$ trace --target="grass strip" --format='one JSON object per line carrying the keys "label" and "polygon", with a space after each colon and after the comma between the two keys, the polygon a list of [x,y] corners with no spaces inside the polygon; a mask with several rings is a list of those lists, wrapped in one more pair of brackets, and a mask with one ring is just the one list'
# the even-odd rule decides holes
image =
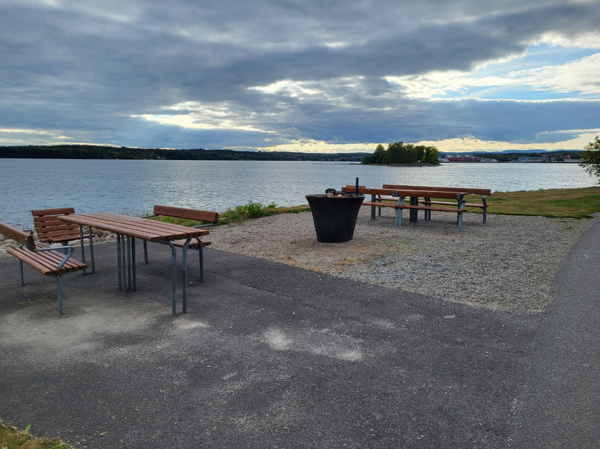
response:
{"label": "grass strip", "polygon": [[60,441],[57,437],[50,439],[32,437],[29,433],[31,426],[30,424],[24,431],[20,431],[15,427],[11,426],[0,420],[0,449],[70,449],[70,446]]}
{"label": "grass strip", "polygon": [[[266,207],[260,203],[250,202],[248,204],[227,209],[225,212],[219,214],[219,221],[217,225],[233,223],[240,223],[252,219],[281,214],[290,214],[310,211],[310,207],[306,205],[290,207],[277,207],[273,202]],[[195,226],[205,224],[204,222],[194,220],[162,216],[157,217],[147,217],[159,221],[187,226]]]}
{"label": "grass strip", "polygon": [[[555,189],[531,191],[505,192],[495,192],[485,200],[489,203],[488,213],[508,215],[534,215],[552,218],[592,218],[592,213],[600,212],[600,187],[592,187],[588,188],[568,189]],[[480,212],[480,210],[473,210],[473,212]]]}

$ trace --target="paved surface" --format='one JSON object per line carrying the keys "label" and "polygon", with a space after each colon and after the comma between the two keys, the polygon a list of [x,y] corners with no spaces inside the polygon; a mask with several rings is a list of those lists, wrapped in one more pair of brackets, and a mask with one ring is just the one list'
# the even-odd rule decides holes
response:
{"label": "paved surface", "polygon": [[515,404],[515,416],[512,425],[511,448],[600,448],[600,227],[597,223],[577,242],[559,268],[554,281],[554,299],[546,313],[542,317],[538,331],[530,348],[525,379]]}
{"label": "paved surface", "polygon": [[[553,447],[546,443],[562,437],[560,447],[598,447],[595,399],[597,395],[599,335],[590,325],[599,306],[588,300],[580,314],[563,312],[572,310],[569,277],[590,267],[598,274],[599,247],[585,244],[600,234],[596,226],[568,256],[585,266],[562,272],[557,281],[557,295],[566,295],[545,316],[511,314],[446,303],[429,297],[356,282],[284,265],[213,250],[207,251],[207,282],[199,284],[195,252],[190,258],[189,314],[170,315],[170,251],[162,245],[149,245],[151,265],[138,267],[138,292],[126,294],[117,291],[115,245],[96,246],[96,275],[68,274],[63,280],[64,316],[56,313],[55,281],[27,268],[25,288],[19,286],[17,262],[12,258],[0,259],[0,417],[22,428],[32,423],[33,434],[58,436],[77,447],[102,448],[300,448],[356,448]],[[586,367],[572,347],[583,348],[581,342],[596,349],[585,349]],[[583,286],[594,287],[594,277],[582,277]],[[561,420],[562,427],[553,426],[548,420]],[[572,361],[556,360],[564,353]]]}

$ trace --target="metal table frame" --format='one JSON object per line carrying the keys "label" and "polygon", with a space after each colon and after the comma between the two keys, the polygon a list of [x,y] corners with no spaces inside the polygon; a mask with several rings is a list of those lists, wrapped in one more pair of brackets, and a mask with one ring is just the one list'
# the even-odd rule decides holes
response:
{"label": "metal table frame", "polygon": [[[208,231],[160,222],[161,231],[172,230],[172,237],[157,238],[151,239],[143,237],[143,232],[135,232],[135,225],[139,224],[143,228],[148,227],[149,220],[108,213],[70,215],[59,218],[62,220],[78,224],[80,229],[80,234],[83,234],[83,226],[88,226],[91,232],[92,227],[113,232],[117,235],[117,249],[118,287],[121,292],[137,291],[136,253],[135,246],[135,239],[162,243],[166,243],[171,247],[172,255],[172,314],[177,315],[177,258],[176,249],[171,240],[180,239],[182,234],[186,234],[186,242],[182,248],[183,287],[182,292],[182,312],[187,314],[187,250],[192,238],[208,234]],[[93,258],[93,242],[90,238],[90,250]],[[133,228],[129,232],[126,228]]]}

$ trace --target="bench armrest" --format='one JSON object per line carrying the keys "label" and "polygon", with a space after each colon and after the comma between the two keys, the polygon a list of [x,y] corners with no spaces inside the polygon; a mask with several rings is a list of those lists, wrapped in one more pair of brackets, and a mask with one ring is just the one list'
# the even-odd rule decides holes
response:
{"label": "bench armrest", "polygon": [[69,249],[69,251],[58,265],[57,267],[59,270],[62,269],[65,264],[68,260],[73,254],[74,252],[74,248],[70,246],[63,246],[59,247],[51,247],[36,249],[32,252],[37,252],[50,251],[54,250],[57,251],[61,251],[65,249]]}

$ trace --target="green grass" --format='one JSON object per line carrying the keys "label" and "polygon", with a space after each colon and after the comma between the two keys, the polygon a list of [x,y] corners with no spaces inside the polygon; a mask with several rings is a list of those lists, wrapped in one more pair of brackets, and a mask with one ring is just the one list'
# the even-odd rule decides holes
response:
{"label": "green grass", "polygon": [[24,431],[20,431],[15,427],[9,425],[0,420],[0,449],[70,449],[70,447],[56,438],[49,439],[43,438],[35,438],[30,435],[29,432],[31,425],[28,426]]}
{"label": "green grass", "polygon": [[[488,213],[510,215],[536,215],[554,218],[591,218],[591,213],[600,212],[600,187],[591,187],[576,189],[557,189],[530,191],[508,192],[495,192],[485,200],[489,203]],[[466,202],[473,202],[473,196],[469,196]],[[476,209],[472,212],[481,212]]]}
{"label": "green grass", "polygon": [[[239,223],[253,219],[269,216],[287,213],[297,213],[310,211],[310,207],[306,205],[291,207],[277,207],[273,202],[266,207],[260,203],[250,202],[248,204],[227,209],[225,212],[219,214],[219,220],[218,224]],[[199,221],[163,216],[157,217],[148,217],[155,220],[187,226],[196,226],[206,223]]]}

